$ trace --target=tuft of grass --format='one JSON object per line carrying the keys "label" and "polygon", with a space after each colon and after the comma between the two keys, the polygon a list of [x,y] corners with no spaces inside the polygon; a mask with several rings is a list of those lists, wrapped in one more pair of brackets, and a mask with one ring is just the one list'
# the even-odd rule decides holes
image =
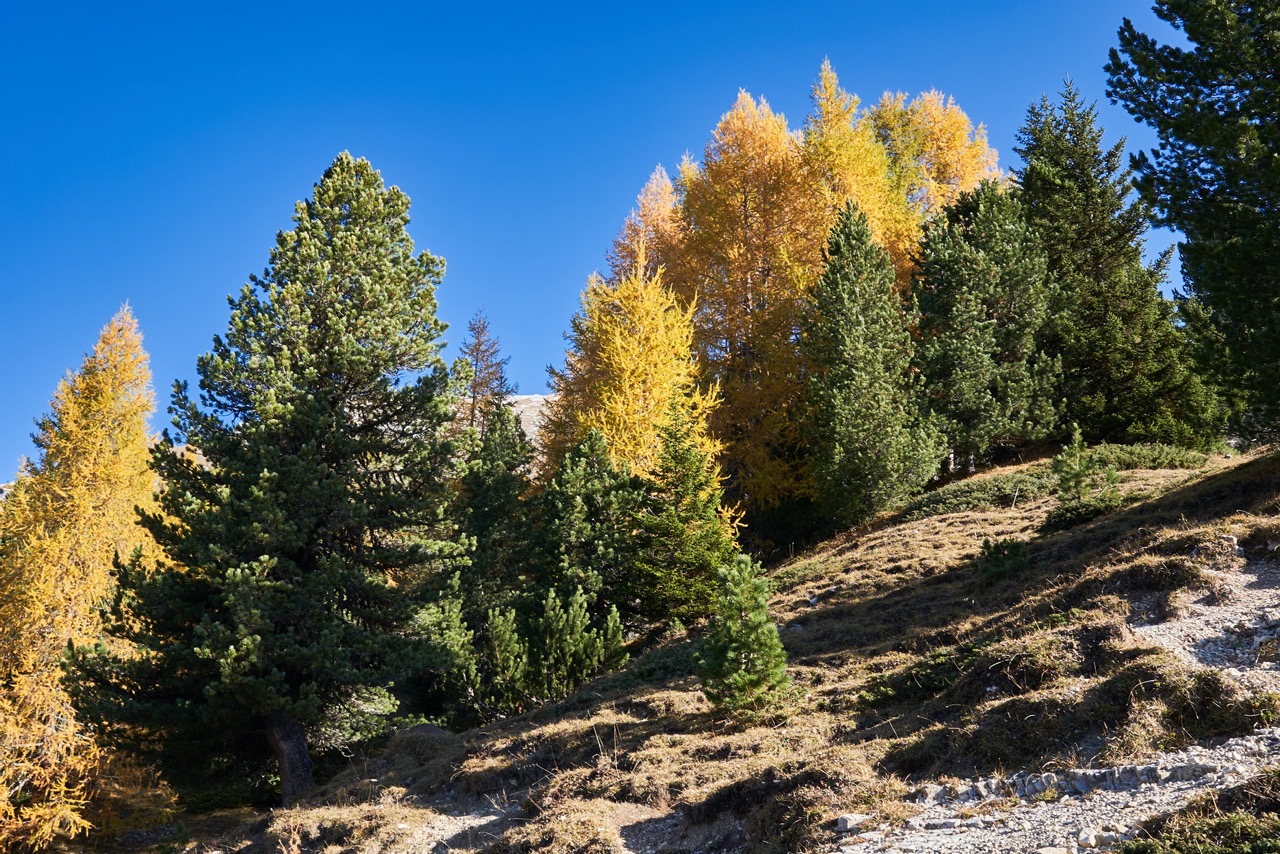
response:
{"label": "tuft of grass", "polygon": [[1118,850],[1124,854],[1257,854],[1280,854],[1280,770],[1272,769],[1236,787],[1211,793],[1197,799],[1182,810],[1150,821],[1144,829],[1146,838],[1125,843]]}

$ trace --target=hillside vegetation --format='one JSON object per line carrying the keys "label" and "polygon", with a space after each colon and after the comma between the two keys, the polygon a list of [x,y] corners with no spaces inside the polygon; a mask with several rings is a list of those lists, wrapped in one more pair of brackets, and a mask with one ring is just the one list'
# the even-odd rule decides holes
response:
{"label": "hillside vegetation", "polygon": [[[1202,739],[1245,732],[1280,717],[1280,697],[1244,690],[1219,670],[1189,666],[1165,651],[1136,641],[1131,624],[1161,621],[1214,593],[1214,573],[1246,560],[1266,559],[1280,508],[1280,457],[1256,454],[1205,460],[1194,468],[1130,468],[1120,475],[1124,507],[1062,531],[1041,532],[1058,499],[1029,489],[1010,500],[997,484],[1035,482],[1046,464],[1020,465],[955,483],[931,516],[920,503],[835,539],[775,569],[771,610],[782,630],[797,695],[785,719],[726,719],[713,711],[693,678],[697,631],[668,638],[618,673],[598,680],[560,703],[459,736],[423,727],[396,734],[383,753],[355,760],[306,804],[227,829],[228,814],[185,819],[195,841],[177,851],[418,851],[429,828],[448,828],[447,850],[526,851],[820,850],[836,841],[834,818],[853,809],[900,823],[921,809],[904,797],[922,782],[997,772],[1089,766],[1143,758]],[[1238,537],[1243,556],[1222,537]]]}

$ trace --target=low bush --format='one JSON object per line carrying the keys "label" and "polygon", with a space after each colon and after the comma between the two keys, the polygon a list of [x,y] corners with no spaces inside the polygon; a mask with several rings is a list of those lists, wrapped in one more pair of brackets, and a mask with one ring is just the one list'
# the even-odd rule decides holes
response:
{"label": "low bush", "polygon": [[999,579],[1020,573],[1028,569],[1030,564],[1025,543],[1015,539],[1007,538],[994,541],[984,538],[976,565],[983,575],[991,579]]}
{"label": "low bush", "polygon": [[1113,445],[1104,443],[1087,450],[1084,455],[1095,468],[1104,469],[1110,466],[1118,470],[1153,469],[1198,469],[1207,462],[1207,454],[1170,445],[1158,444]]}
{"label": "low bush", "polygon": [[903,507],[897,521],[908,522],[940,515],[994,507],[1011,507],[1043,497],[1053,491],[1058,481],[1046,466],[1035,466],[1020,472],[1004,473],[983,477],[971,478],[946,485],[916,498]]}

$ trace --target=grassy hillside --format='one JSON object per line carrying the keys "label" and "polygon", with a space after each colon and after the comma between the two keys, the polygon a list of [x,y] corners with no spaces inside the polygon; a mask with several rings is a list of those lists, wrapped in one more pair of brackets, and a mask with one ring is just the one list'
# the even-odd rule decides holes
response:
{"label": "grassy hillside", "polygon": [[[906,820],[919,808],[903,797],[922,781],[1122,761],[1280,720],[1276,695],[1247,691],[1222,672],[1190,663],[1136,638],[1130,624],[1164,620],[1217,595],[1214,573],[1268,554],[1280,532],[1280,457],[1259,454],[1234,458],[1134,457],[1113,450],[1111,461],[1121,468],[1122,507],[1058,531],[1045,524],[1057,505],[1045,463],[1003,469],[951,485],[862,530],[851,532],[775,569],[773,610],[790,658],[797,694],[788,718],[746,722],[720,719],[700,693],[693,672],[696,633],[667,638],[619,673],[593,683],[566,702],[459,736],[426,727],[400,734],[376,757],[355,760],[305,807],[264,815],[189,816],[166,850],[237,851],[581,851],[806,850],[830,846],[836,815],[867,807],[892,821]],[[1139,468],[1154,463],[1194,468]],[[132,850],[154,839],[135,837]]]}

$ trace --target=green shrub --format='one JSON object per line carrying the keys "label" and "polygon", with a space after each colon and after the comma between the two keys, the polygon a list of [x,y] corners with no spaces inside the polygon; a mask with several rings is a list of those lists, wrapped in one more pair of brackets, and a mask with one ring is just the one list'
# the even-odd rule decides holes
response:
{"label": "green shrub", "polygon": [[985,576],[993,579],[1006,577],[1026,570],[1030,565],[1025,543],[1015,539],[1008,538],[995,541],[984,539],[976,565]]}
{"label": "green shrub", "polygon": [[1086,451],[1086,456],[1095,468],[1102,469],[1111,466],[1118,470],[1151,469],[1194,469],[1203,466],[1208,458],[1207,454],[1170,445],[1154,444],[1113,445],[1104,443]]}
{"label": "green shrub", "polygon": [[1085,522],[1121,506],[1123,499],[1118,489],[1119,475],[1115,465],[1104,461],[1104,457],[1091,453],[1084,443],[1078,425],[1072,424],[1072,441],[1053,459],[1051,469],[1057,480],[1058,507],[1051,511],[1042,526],[1042,531],[1049,532],[1062,530]]}
{"label": "green shrub", "polygon": [[1047,466],[1037,466],[1018,472],[1003,473],[979,478],[971,478],[946,485],[916,498],[904,506],[899,515],[899,522],[910,522],[934,516],[993,507],[1013,507],[1020,503],[1034,500],[1049,494],[1057,483]]}

